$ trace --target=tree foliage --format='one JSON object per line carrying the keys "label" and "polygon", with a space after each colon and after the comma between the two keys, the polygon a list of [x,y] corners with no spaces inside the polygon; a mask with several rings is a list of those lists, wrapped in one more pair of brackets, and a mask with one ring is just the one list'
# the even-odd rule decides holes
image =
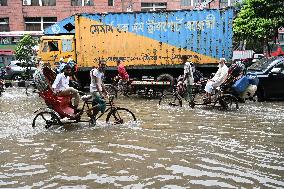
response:
{"label": "tree foliage", "polygon": [[32,63],[35,56],[36,55],[34,49],[35,45],[37,45],[37,41],[33,39],[30,35],[26,34],[28,35],[24,35],[23,39],[22,37],[21,39],[16,46],[15,53],[17,61],[18,60],[22,62],[23,62],[23,66],[26,67],[30,66],[31,62]]}
{"label": "tree foliage", "polygon": [[284,26],[284,0],[244,0],[243,5],[240,11],[237,16],[234,20],[233,24],[233,28],[235,36],[240,39],[253,39],[259,40],[268,44],[268,42],[278,35],[278,29]]}

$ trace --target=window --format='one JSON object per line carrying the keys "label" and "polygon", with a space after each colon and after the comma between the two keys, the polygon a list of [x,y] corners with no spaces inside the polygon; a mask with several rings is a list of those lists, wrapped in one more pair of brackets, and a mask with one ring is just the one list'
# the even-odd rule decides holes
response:
{"label": "window", "polygon": [[[196,8],[200,7],[198,8],[203,8],[207,6],[207,5],[211,5],[209,4],[215,0],[191,0],[191,6],[195,6]],[[182,0],[185,1],[186,1],[186,0]],[[219,0],[221,1],[223,0]],[[188,1],[190,0],[187,0]]]}
{"label": "window", "polygon": [[59,51],[58,42],[59,41],[44,41],[43,45],[42,52],[48,52],[55,51]]}
{"label": "window", "polygon": [[52,25],[57,22],[57,18],[55,17],[43,17],[43,29],[44,29]]}
{"label": "window", "polygon": [[56,0],[41,0],[42,2],[42,6],[56,6]]}
{"label": "window", "polygon": [[50,52],[51,51],[59,51],[58,45],[58,41],[49,41],[48,44]]}
{"label": "window", "polygon": [[42,51],[45,52],[49,52],[49,49],[48,42],[44,42],[43,44],[43,48]]}
{"label": "window", "polygon": [[94,1],[92,0],[71,0],[71,6],[94,6]]}
{"label": "window", "polygon": [[0,18],[0,32],[5,32],[10,31],[9,26],[9,18]]}
{"label": "window", "polygon": [[25,30],[28,31],[42,31],[47,27],[48,27],[57,22],[57,18],[55,17],[26,17],[25,20]]}
{"label": "window", "polygon": [[200,4],[204,1],[206,0],[193,0],[192,3],[193,3],[192,6],[196,6]]}
{"label": "window", "polygon": [[190,6],[191,4],[191,0],[181,0],[181,6]]}
{"label": "window", "polygon": [[228,0],[228,6],[235,6],[237,2],[238,3],[239,3],[243,0]]}
{"label": "window", "polygon": [[220,8],[228,7],[228,0],[220,0]]}
{"label": "window", "polygon": [[141,11],[153,11],[162,10],[166,10],[167,6],[167,3],[141,3]]}
{"label": "window", "polygon": [[34,6],[56,6],[56,0],[23,0],[23,5]]}
{"label": "window", "polygon": [[7,6],[7,0],[0,0],[0,6]]}
{"label": "window", "polygon": [[108,0],[108,6],[114,6],[114,0]]}
{"label": "window", "polygon": [[283,43],[284,41],[284,33],[279,33],[279,39],[278,37],[279,41],[279,42]]}
{"label": "window", "polygon": [[62,52],[71,52],[72,50],[72,40],[70,39],[62,39]]}

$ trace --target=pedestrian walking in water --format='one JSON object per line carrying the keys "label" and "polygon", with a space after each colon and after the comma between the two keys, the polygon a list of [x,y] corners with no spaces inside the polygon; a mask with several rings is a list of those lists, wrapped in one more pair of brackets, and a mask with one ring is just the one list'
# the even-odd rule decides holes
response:
{"label": "pedestrian walking in water", "polygon": [[191,104],[193,103],[192,92],[192,88],[194,83],[193,70],[193,64],[192,62],[188,62],[188,57],[185,55],[184,54],[181,58],[182,62],[184,65],[184,70],[183,81],[186,85],[186,97],[185,95],[186,100],[190,102]]}

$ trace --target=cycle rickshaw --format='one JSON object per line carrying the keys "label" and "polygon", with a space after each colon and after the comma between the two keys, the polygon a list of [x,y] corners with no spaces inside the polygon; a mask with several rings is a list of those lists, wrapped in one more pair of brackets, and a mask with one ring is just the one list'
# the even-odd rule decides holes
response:
{"label": "cycle rickshaw", "polygon": [[[204,87],[207,81],[208,80],[202,80],[197,82],[193,85],[193,89],[192,93],[193,101],[191,102],[186,102],[193,108],[196,106],[204,106],[215,107],[220,108],[224,110],[231,110],[239,108],[239,97],[232,86],[233,86],[236,81],[242,76],[244,70],[244,66],[241,64],[233,64],[229,69],[228,75],[226,79],[221,86],[213,90],[211,98],[212,99],[210,103],[206,102],[205,95]],[[164,104],[174,106],[182,106],[183,102],[182,98],[183,99],[185,95],[185,86],[181,85],[176,85],[172,93],[173,94],[163,94],[159,101],[159,106]]]}
{"label": "cycle rickshaw", "polygon": [[[82,108],[79,113],[75,112],[71,102],[71,96],[63,96],[65,97],[55,95],[51,89],[51,85],[56,78],[56,74],[49,67],[44,67],[40,73],[39,71],[35,77],[35,81],[37,88],[39,92],[39,96],[43,98],[47,106],[46,108],[42,108],[36,111],[36,115],[33,120],[32,126],[35,127],[44,125],[46,129],[52,126],[61,126],[65,124],[75,123],[82,122],[87,122],[91,124],[95,124],[96,120],[100,118],[106,113],[106,121],[110,124],[122,124],[134,121],[136,121],[136,118],[133,112],[132,112],[126,108],[116,106],[113,101],[113,97],[108,98],[107,107],[106,111],[100,114],[95,117],[92,113],[90,113],[94,104],[91,100],[91,95],[85,95],[81,97],[83,104]],[[84,117],[85,113],[87,115]]]}

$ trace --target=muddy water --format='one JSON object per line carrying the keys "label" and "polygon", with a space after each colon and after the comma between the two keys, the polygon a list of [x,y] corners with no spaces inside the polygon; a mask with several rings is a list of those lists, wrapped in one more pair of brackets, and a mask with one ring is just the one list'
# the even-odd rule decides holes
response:
{"label": "muddy water", "polygon": [[27,97],[22,89],[8,89],[0,99],[0,158],[0,188],[12,188],[16,187],[29,188],[242,188],[280,188],[284,186],[284,129],[284,103],[277,102],[241,104],[238,112],[226,112],[198,107],[193,110],[188,107],[172,108],[165,106],[157,106],[157,100],[150,100],[135,98],[117,100],[120,104],[132,110],[140,120],[135,124],[120,126],[107,126],[102,120],[98,122],[96,127],[90,127],[86,124],[76,124],[64,129],[47,131],[43,128],[31,129],[31,121],[35,115],[33,111],[45,105],[37,95]]}

